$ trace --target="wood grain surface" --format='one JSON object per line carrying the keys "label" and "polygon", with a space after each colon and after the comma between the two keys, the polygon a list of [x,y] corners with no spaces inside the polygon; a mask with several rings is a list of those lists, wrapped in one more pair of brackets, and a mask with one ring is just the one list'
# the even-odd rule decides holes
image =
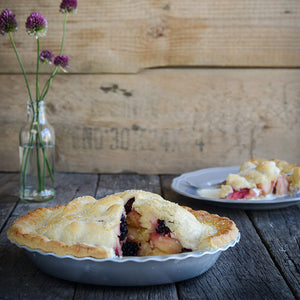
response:
{"label": "wood grain surface", "polygon": [[[278,158],[294,163],[299,163],[300,129],[300,71],[288,69],[157,69],[129,75],[75,75],[59,76],[53,85],[47,99],[49,121],[54,126],[56,134],[56,171],[105,173],[134,172],[152,174],[158,173],[163,174],[180,173],[206,167],[236,165],[252,157]],[[0,101],[0,157],[0,171],[18,171],[18,133],[25,121],[27,99],[22,75],[0,75],[0,93],[3,100]],[[34,76],[29,76],[30,81],[34,83]]]}
{"label": "wood grain surface", "polygon": [[[64,55],[70,55],[71,73],[130,73],[152,67],[181,66],[294,67],[300,67],[300,22],[300,3],[296,0],[261,0],[230,0],[216,1],[206,0],[166,1],[138,0],[112,1],[106,0],[96,1],[87,0],[79,3],[77,15],[69,15],[68,21]],[[27,36],[24,26],[26,20],[31,12],[38,11],[44,15],[48,21],[48,30],[47,37],[41,39],[41,49],[51,49],[58,56],[62,34],[63,16],[58,10],[60,1],[40,1],[36,0],[22,1],[0,0],[0,10],[8,8],[16,14],[20,30],[14,35],[16,44],[21,54],[27,72],[35,72],[34,63],[36,59],[35,49],[36,45],[34,38]],[[0,38],[0,73],[19,73],[20,69],[13,53],[8,37]]]}
{"label": "wood grain surface", "polygon": [[[42,204],[31,204],[20,202],[15,195],[18,188],[17,173],[0,173],[0,189],[0,213],[3,226],[0,229],[0,299],[7,299],[65,299],[157,299],[176,299],[180,300],[193,299],[259,299],[274,300],[299,299],[300,294],[299,279],[299,245],[297,241],[299,237],[299,204],[278,210],[252,211],[226,208],[210,205],[201,201],[184,197],[172,191],[170,186],[174,176],[166,175],[162,176],[154,175],[116,174],[57,174],[56,186],[57,196],[55,200]],[[234,248],[230,248],[221,255],[213,267],[200,276],[189,280],[172,284],[143,287],[119,287],[97,286],[64,281],[50,276],[40,271],[29,259],[23,250],[10,243],[6,236],[7,230],[14,219],[39,206],[52,206],[60,204],[65,204],[75,197],[86,195],[101,197],[128,188],[142,189],[154,192],[159,192],[164,198],[182,205],[187,205],[195,209],[200,209],[231,218],[237,225],[241,234],[241,240]],[[7,210],[8,205],[12,208]]]}

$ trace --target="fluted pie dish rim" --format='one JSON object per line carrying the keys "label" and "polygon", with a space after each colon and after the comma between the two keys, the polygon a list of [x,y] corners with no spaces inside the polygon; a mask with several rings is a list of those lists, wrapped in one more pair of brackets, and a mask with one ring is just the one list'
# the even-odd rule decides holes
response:
{"label": "fluted pie dish rim", "polygon": [[27,246],[18,244],[18,243],[9,239],[11,243],[22,249],[23,249],[27,252],[32,253],[37,253],[44,256],[52,256],[56,258],[63,259],[71,259],[74,261],[91,261],[99,263],[104,262],[124,263],[125,262],[134,262],[141,263],[151,261],[157,261],[161,262],[169,260],[184,260],[188,258],[194,257],[198,258],[205,255],[213,255],[219,252],[223,252],[233,247],[240,241],[241,237],[241,233],[239,232],[236,238],[225,245],[214,249],[206,250],[196,250],[194,251],[175,254],[164,255],[152,256],[128,256],[118,257],[96,258],[89,256],[82,257],[78,257],[71,255],[59,255],[53,252],[46,252],[39,249],[34,249]]}

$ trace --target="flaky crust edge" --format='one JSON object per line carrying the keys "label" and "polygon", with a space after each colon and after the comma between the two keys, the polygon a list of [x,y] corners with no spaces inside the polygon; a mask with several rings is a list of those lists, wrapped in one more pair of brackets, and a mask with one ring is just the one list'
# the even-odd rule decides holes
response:
{"label": "flaky crust edge", "polygon": [[[98,247],[82,244],[68,245],[62,242],[48,239],[47,237],[40,235],[31,230],[29,225],[36,227],[44,221],[48,213],[64,207],[63,204],[59,206],[44,208],[39,208],[29,212],[23,216],[15,220],[9,229],[7,235],[10,240],[11,241],[23,246],[48,252],[54,253],[60,256],[68,255],[81,258],[84,257],[90,257],[102,259],[112,257],[111,251],[102,246]],[[205,211],[201,210],[196,211],[189,207],[183,206],[182,207],[194,215],[199,222],[215,226],[217,233],[202,240],[201,243],[203,249],[216,249],[224,246],[237,238],[239,232],[234,222],[226,217],[221,217],[215,214],[211,214]]]}
{"label": "flaky crust edge", "polygon": [[[49,211],[53,212],[58,209],[65,207],[66,206],[61,205],[53,207],[45,208],[39,208],[35,210],[29,212],[23,216],[15,220],[9,229],[7,235],[11,242],[15,242],[20,245],[35,249],[41,250],[45,252],[51,252],[61,256],[69,255],[77,257],[83,257],[106,258],[111,257],[111,253],[106,248],[102,247],[88,246],[90,245],[82,244],[68,245],[62,242],[55,240],[51,240],[44,236],[38,234],[29,228],[29,224],[32,224],[36,226],[40,223],[42,223],[46,216]],[[35,222],[34,224],[31,222]]]}
{"label": "flaky crust edge", "polygon": [[183,205],[183,207],[194,215],[200,223],[210,224],[216,227],[217,232],[213,235],[206,238],[201,242],[203,249],[207,248],[210,249],[214,249],[222,247],[231,242],[237,239],[239,231],[236,225],[233,221],[226,217],[221,217],[216,214],[211,214],[206,211],[200,210],[196,211],[189,207]]}

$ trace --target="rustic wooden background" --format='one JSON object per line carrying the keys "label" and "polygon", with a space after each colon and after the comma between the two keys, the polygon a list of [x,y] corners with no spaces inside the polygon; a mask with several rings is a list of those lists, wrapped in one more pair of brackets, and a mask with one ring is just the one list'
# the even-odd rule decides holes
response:
{"label": "rustic wooden background", "polygon": [[[274,157],[300,164],[300,2],[296,0],[225,0],[219,1],[171,0],[79,1],[77,15],[69,15],[64,54],[70,56],[70,68],[68,73],[57,76],[46,99],[49,119],[56,129],[56,170],[71,172],[130,172],[167,174],[185,172],[206,167],[235,165],[251,157]],[[0,36],[0,171],[18,171],[18,132],[25,120],[27,95],[24,80],[7,36]],[[58,10],[60,1],[21,0],[17,1],[0,0],[0,10],[7,8],[16,13],[19,29],[14,38],[33,86],[36,42],[25,33],[24,24],[28,15],[35,10],[41,12],[48,20],[48,35],[41,39],[41,49],[50,49],[58,55],[61,40],[63,16]],[[51,68],[45,67],[41,80],[46,80]]]}

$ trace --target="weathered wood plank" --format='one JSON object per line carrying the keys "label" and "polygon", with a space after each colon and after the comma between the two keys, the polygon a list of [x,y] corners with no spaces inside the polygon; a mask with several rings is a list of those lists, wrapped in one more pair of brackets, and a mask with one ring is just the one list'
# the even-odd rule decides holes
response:
{"label": "weathered wood plank", "polygon": [[30,210],[43,206],[52,206],[60,204],[64,204],[76,197],[87,194],[95,195],[97,182],[97,175],[79,174],[57,174],[57,183],[56,188],[57,196],[54,200],[41,204],[34,204],[20,203],[15,210],[7,225],[0,235],[0,259],[1,263],[0,282],[0,299],[41,299],[41,292],[43,299],[73,299],[75,284],[73,283],[51,277],[41,271],[30,261],[25,252],[9,242],[6,235],[8,229],[12,221],[17,217],[26,213]]}
{"label": "weathered wood plank", "polygon": [[[203,209],[213,213],[228,217],[234,220],[241,233],[241,239],[238,245],[222,253],[219,259],[214,266],[203,275],[191,280],[177,284],[178,295],[180,299],[279,299],[294,299],[292,292],[277,268],[248,217],[244,211],[204,205],[203,202],[188,198],[180,195],[171,190],[170,186],[173,176],[163,176],[161,181],[162,183],[162,191],[165,198],[184,205],[188,205],[194,209]],[[260,212],[263,214],[268,214],[268,212]]]}
{"label": "weathered wood plank", "polygon": [[81,285],[80,288],[77,288],[74,300],[85,299],[111,299],[134,300],[159,300],[168,299],[177,300],[178,298],[176,292],[175,285],[148,286],[144,287],[105,287],[85,285]]}
{"label": "weathered wood plank", "polygon": [[97,191],[96,198],[99,199],[108,195],[126,190],[134,189],[150,191],[151,192],[160,194],[161,193],[159,177],[156,175],[149,175],[127,174],[110,174],[112,175],[106,174],[108,175],[100,175],[100,179]]}
{"label": "weathered wood plank", "polygon": [[1,173],[0,176],[0,196],[1,194],[0,201],[0,233],[2,229],[16,205],[19,200],[18,196],[19,180],[19,175],[15,173]]}
{"label": "weathered wood plank", "polygon": [[269,251],[284,277],[287,281],[296,299],[300,299],[300,273],[299,269],[300,263],[299,249],[300,231],[300,207],[296,205],[289,208],[278,210],[274,210],[266,212],[257,211],[253,212],[249,212],[250,217]]}
{"label": "weathered wood plank", "polygon": [[75,285],[74,283],[61,280],[49,276],[38,269],[30,260],[25,251],[17,247],[9,242],[6,235],[7,231],[13,220],[12,217],[0,235],[0,260],[1,264],[0,271],[0,299],[30,299],[37,300],[42,298],[45,299],[66,299],[71,300],[73,296]]}
{"label": "weathered wood plank", "polygon": [[[220,2],[188,0],[184,1],[174,0],[168,2],[147,0],[137,1],[105,1],[97,2],[89,0],[79,4],[78,14],[69,16],[64,54],[70,55],[71,72],[82,73],[113,72],[117,73],[132,72],[151,67],[176,66],[244,66],[294,67],[300,65],[300,25],[298,21],[300,16],[300,6],[299,1],[272,0],[260,1],[247,0],[243,1],[229,0]],[[1,9],[7,8],[13,10],[17,17],[20,31],[14,35],[26,69],[30,72],[35,72],[34,63],[36,59],[34,38],[27,37],[24,26],[27,16],[33,11],[40,11],[48,20],[48,36],[40,41],[42,49],[51,49],[58,55],[61,40],[63,16],[58,13],[59,2],[51,2],[43,3],[37,0],[23,1],[13,1],[1,0],[0,5]],[[7,36],[0,39],[0,72],[21,72]]]}
{"label": "weathered wood plank", "polygon": [[[136,75],[82,75],[60,76],[54,83],[47,100],[50,122],[54,125],[56,132],[57,170],[69,172],[89,172],[112,173],[127,172],[175,174],[206,167],[235,165],[253,156],[260,157],[275,157],[295,163],[300,163],[300,121],[299,117],[300,103],[300,70],[224,69],[161,69],[146,71]],[[0,171],[18,171],[18,132],[25,119],[27,97],[25,90],[23,77],[19,75],[10,76],[0,75],[0,95],[5,101],[0,101],[0,157]],[[35,79],[30,75],[29,80]]]}

